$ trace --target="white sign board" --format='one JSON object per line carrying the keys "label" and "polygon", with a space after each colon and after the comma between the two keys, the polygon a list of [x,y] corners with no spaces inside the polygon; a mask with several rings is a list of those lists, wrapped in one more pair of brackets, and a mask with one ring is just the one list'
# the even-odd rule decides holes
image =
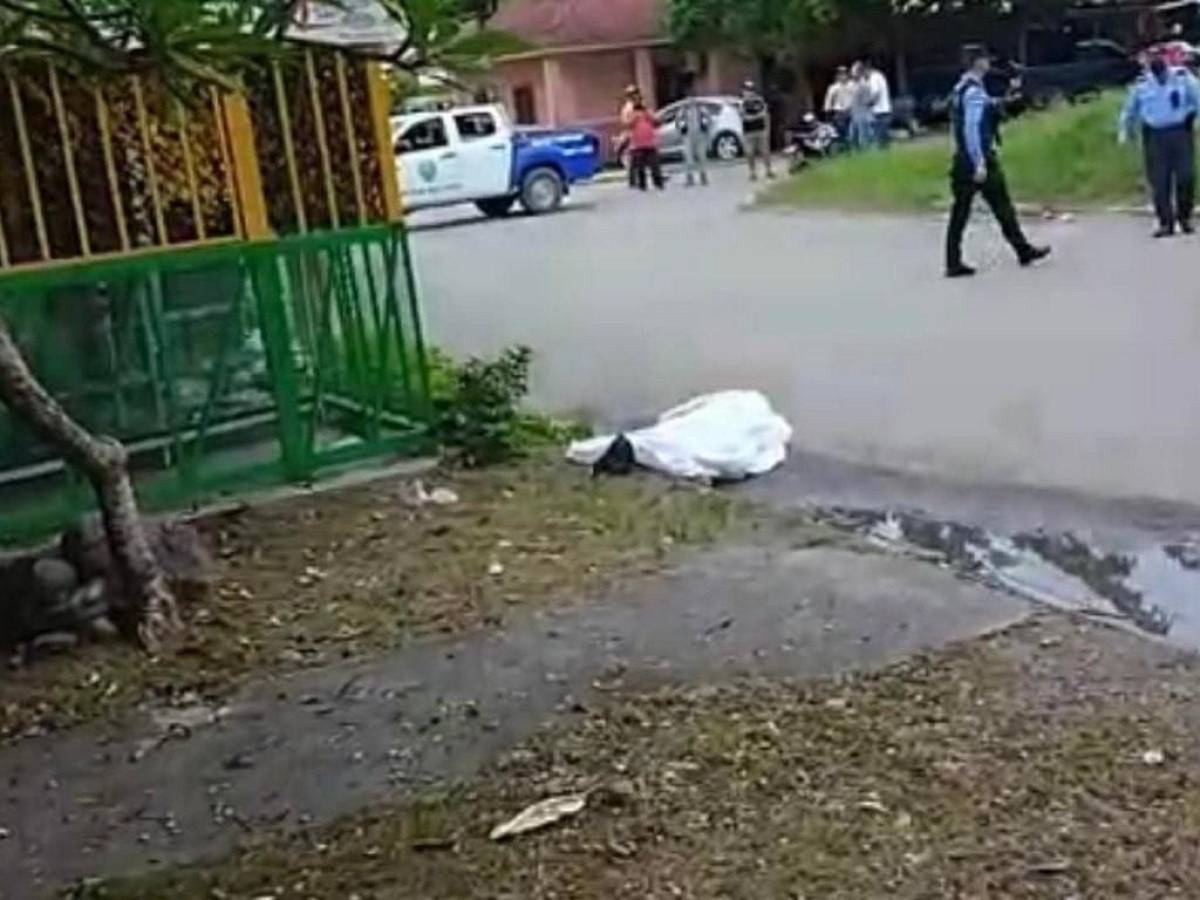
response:
{"label": "white sign board", "polygon": [[301,0],[295,10],[293,23],[288,33],[290,37],[301,40],[343,46],[396,46],[404,40],[404,33],[401,27],[376,0],[342,0],[336,5],[313,0]]}

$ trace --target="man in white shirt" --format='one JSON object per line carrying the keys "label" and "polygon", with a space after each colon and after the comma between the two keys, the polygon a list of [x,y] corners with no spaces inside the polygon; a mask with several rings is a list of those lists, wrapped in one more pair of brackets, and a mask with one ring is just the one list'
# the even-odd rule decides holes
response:
{"label": "man in white shirt", "polygon": [[850,114],[854,98],[854,85],[850,77],[849,68],[845,66],[839,66],[834,80],[830,85],[827,91],[824,104],[824,111],[828,119],[837,129],[840,139],[844,142],[848,139]]}
{"label": "man in white shirt", "polygon": [[893,112],[889,82],[885,74],[876,67],[873,63],[869,63],[868,84],[875,99],[874,110],[876,129],[876,141],[879,146],[884,148],[889,147]]}

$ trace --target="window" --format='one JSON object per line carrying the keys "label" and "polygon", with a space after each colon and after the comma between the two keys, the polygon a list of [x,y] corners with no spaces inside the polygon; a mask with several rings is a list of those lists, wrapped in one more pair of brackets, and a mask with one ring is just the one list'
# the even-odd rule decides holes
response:
{"label": "window", "polygon": [[534,91],[531,85],[522,85],[513,89],[513,104],[517,125],[533,125],[537,123]]}
{"label": "window", "polygon": [[497,128],[495,120],[492,114],[487,112],[475,112],[456,115],[454,119],[456,128],[461,139],[465,141],[475,140],[492,136],[496,134]]}
{"label": "window", "polygon": [[403,132],[395,147],[396,152],[401,154],[439,148],[449,145],[445,128],[441,117],[436,117],[423,120],[413,124]]}

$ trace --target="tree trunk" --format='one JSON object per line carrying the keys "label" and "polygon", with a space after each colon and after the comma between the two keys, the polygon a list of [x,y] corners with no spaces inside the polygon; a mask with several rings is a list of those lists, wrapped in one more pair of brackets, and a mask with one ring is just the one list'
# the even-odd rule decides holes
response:
{"label": "tree trunk", "polygon": [[182,627],[175,600],[144,532],[128,468],[128,456],[121,443],[111,438],[94,436],[73,420],[31,373],[2,316],[0,316],[0,400],[23,422],[87,477],[95,492],[101,511],[108,544],[121,583],[116,586],[122,593],[130,613],[121,626],[147,650],[153,652]]}

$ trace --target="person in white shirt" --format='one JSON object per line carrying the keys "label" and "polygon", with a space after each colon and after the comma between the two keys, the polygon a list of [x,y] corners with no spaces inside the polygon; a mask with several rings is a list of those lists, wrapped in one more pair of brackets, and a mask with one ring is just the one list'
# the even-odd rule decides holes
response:
{"label": "person in white shirt", "polygon": [[843,143],[848,140],[851,109],[854,101],[854,86],[847,66],[839,66],[834,80],[830,85],[825,96],[824,111],[828,120],[835,126]]}
{"label": "person in white shirt", "polygon": [[874,112],[876,131],[875,138],[877,145],[884,148],[889,147],[893,114],[893,109],[889,82],[885,74],[872,63],[868,63],[868,81],[874,100]]}

